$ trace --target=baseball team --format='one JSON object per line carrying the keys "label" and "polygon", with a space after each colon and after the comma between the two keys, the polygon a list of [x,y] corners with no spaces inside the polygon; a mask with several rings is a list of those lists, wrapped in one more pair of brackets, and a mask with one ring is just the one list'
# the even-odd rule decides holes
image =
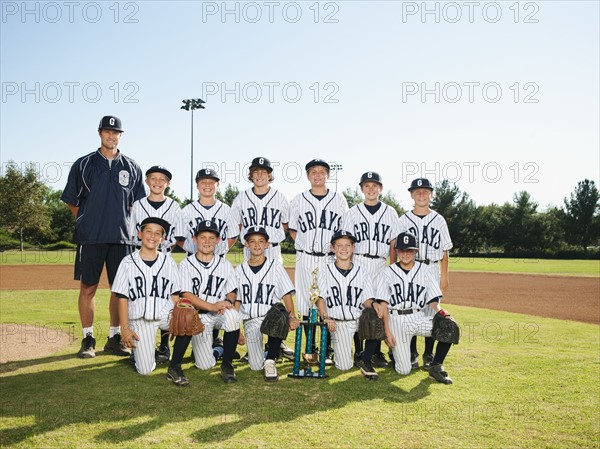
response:
{"label": "baseball team", "polygon": [[[200,169],[195,177],[199,198],[181,209],[165,192],[173,176],[167,168],[156,165],[143,172],[138,164],[118,149],[123,130],[120,118],[104,115],[98,127],[101,148],[78,159],[71,168],[61,199],[68,205],[76,219],[74,238],[78,244],[73,277],[80,282],[78,304],[83,336],[78,358],[95,358],[94,320],[96,291],[105,265],[110,289],[110,328],[104,352],[130,358],[138,374],[150,374],[158,363],[168,363],[167,378],[178,386],[190,385],[181,367],[191,342],[193,364],[200,370],[210,370],[220,361],[221,377],[225,383],[236,383],[234,360],[247,361],[251,371],[262,370],[265,382],[278,381],[276,362],[283,357],[293,360],[294,352],[279,338],[261,334],[261,325],[271,306],[282,302],[289,315],[289,330],[295,330],[309,318],[311,290],[315,267],[320,293],[315,305],[329,331],[325,363],[343,371],[356,366],[367,379],[377,380],[377,369],[391,366],[403,376],[420,367],[416,336],[425,337],[422,365],[432,379],[445,385],[453,382],[442,365],[453,343],[431,339],[433,316],[450,317],[439,305],[448,286],[448,251],[453,247],[444,217],[429,208],[434,188],[427,178],[414,179],[408,189],[415,206],[400,218],[393,208],[379,201],[383,186],[382,177],[372,170],[361,175],[359,184],[364,200],[350,209],[344,196],[327,188],[331,168],[325,160],[313,159],[304,166],[311,187],[290,200],[272,186],[274,179],[272,164],[266,157],[253,158],[247,176],[253,187],[239,193],[231,207],[215,198],[220,179],[215,169]],[[169,314],[180,299],[188,300],[199,313],[205,331],[193,336],[169,335]],[[380,340],[360,340],[357,331],[362,311],[371,308],[383,322],[389,362],[383,353]],[[288,232],[296,249],[295,284],[284,269],[281,246]],[[225,256],[238,237],[244,248],[244,262],[234,268]],[[177,265],[170,253],[178,245],[188,256]],[[242,358],[236,350],[244,344],[248,353]]]}

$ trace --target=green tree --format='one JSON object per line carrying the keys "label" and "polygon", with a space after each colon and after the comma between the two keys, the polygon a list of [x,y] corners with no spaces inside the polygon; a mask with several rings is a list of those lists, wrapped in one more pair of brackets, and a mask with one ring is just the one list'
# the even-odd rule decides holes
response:
{"label": "green tree", "polygon": [[223,194],[219,191],[215,195],[217,199],[230,206],[232,205],[233,201],[237,196],[240,192],[239,188],[228,183]]}
{"label": "green tree", "polygon": [[577,186],[568,199],[564,198],[565,210],[566,237],[568,241],[579,246],[585,251],[592,242],[597,242],[599,234],[598,219],[600,193],[595,185],[594,181],[586,179],[579,182]]}
{"label": "green tree", "polygon": [[353,206],[362,202],[363,198],[362,194],[358,188],[350,189],[352,188],[346,188],[342,193],[346,200],[349,208]]}
{"label": "green tree", "polygon": [[399,216],[403,215],[406,211],[401,207],[395,196],[393,192],[389,191],[387,191],[384,195],[380,195],[380,200],[384,203],[390,206],[395,209]]}
{"label": "green tree", "polygon": [[44,203],[44,195],[46,187],[39,179],[33,163],[27,164],[24,170],[20,171],[15,161],[9,161],[6,166],[4,175],[0,176],[0,209],[2,213],[0,217],[0,226],[19,235],[20,248],[23,252],[24,233],[26,229],[46,229],[50,224],[50,218],[47,207]]}
{"label": "green tree", "polygon": [[[176,195],[174,190],[173,190],[169,187],[168,186],[165,190],[165,196],[166,196],[172,199],[177,202],[180,206],[181,208],[182,204],[182,200]],[[189,201],[188,203],[185,204],[189,204]]]}

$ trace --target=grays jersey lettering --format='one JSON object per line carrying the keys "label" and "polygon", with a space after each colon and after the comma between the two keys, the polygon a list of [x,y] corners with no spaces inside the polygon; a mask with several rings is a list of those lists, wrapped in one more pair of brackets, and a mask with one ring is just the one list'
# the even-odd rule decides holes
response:
{"label": "grays jersey lettering", "polygon": [[177,231],[177,236],[185,238],[184,246],[184,250],[191,254],[197,252],[197,247],[193,240],[194,231],[198,224],[204,221],[211,221],[216,224],[220,232],[221,239],[215,249],[215,254],[219,255],[223,255],[227,253],[229,249],[227,241],[228,239],[236,237],[239,233],[237,225],[233,223],[229,206],[217,200],[215,204],[208,209],[204,208],[198,201],[189,204],[182,210],[182,223],[180,227]]}
{"label": "grays jersey lettering", "polygon": [[437,261],[442,259],[444,251],[449,251],[453,246],[449,233],[447,224],[444,218],[436,212],[432,211],[422,218],[409,211],[400,218],[400,222],[401,232],[407,230],[415,234],[419,243],[419,258],[423,260],[428,259],[433,261]]}
{"label": "grays jersey lettering", "polygon": [[329,250],[331,235],[342,228],[342,220],[348,208],[345,198],[336,192],[328,191],[327,195],[320,200],[314,197],[309,190],[296,196],[290,204],[290,215],[289,228],[297,231],[295,248],[302,251],[327,253]]}
{"label": "grays jersey lettering", "polygon": [[134,203],[132,210],[132,222],[134,227],[131,233],[133,242],[137,247],[141,246],[141,242],[138,237],[138,233],[140,230],[140,224],[145,218],[152,217],[156,217],[166,220],[170,225],[170,229],[160,247],[161,251],[170,250],[172,246],[176,243],[177,228],[180,224],[181,218],[181,210],[177,202],[167,197],[163,204],[157,210],[149,203],[148,198],[144,198]]}
{"label": "grays jersey lettering", "polygon": [[197,260],[195,253],[182,261],[179,266],[179,271],[181,282],[181,288],[182,292],[189,292],[210,303],[215,303],[224,299],[226,294],[235,290],[236,285],[233,267],[229,261],[223,257],[215,256],[209,264],[205,265]]}
{"label": "grays jersey lettering", "polygon": [[365,254],[373,256],[387,257],[391,241],[400,233],[400,225],[397,213],[393,208],[383,203],[375,214],[371,214],[366,208],[363,202],[354,206],[345,214],[343,228],[352,233],[357,238],[355,254]]}
{"label": "grays jersey lettering", "polygon": [[439,286],[439,282],[435,279],[432,267],[420,262],[416,262],[413,267],[407,274],[396,264],[391,265],[384,270],[382,282],[379,285],[377,291],[377,298],[388,302],[390,309],[423,309],[432,299],[441,298],[442,294]]}
{"label": "grays jersey lettering", "polygon": [[149,267],[141,258],[138,250],[131,255],[124,258],[118,268],[112,288],[113,292],[129,298],[129,319],[136,319],[142,318],[150,320],[158,320],[165,317],[172,306],[171,295],[179,291],[179,279],[176,264],[172,258],[159,252],[156,261]]}
{"label": "grays jersey lettering", "polygon": [[374,297],[373,285],[367,271],[364,266],[355,263],[350,271],[344,276],[336,267],[334,263],[326,265],[324,270],[319,272],[317,281],[321,291],[321,296],[324,300],[331,318],[343,320],[358,319],[363,309],[362,305],[365,301]]}
{"label": "grays jersey lettering", "polygon": [[237,195],[231,207],[232,220],[242,226],[241,237],[242,243],[244,243],[243,235],[245,235],[247,229],[253,226],[260,226],[264,227],[269,235],[269,241],[272,243],[279,243],[286,239],[282,224],[288,223],[289,217],[289,204],[286,198],[278,191],[271,188],[263,198],[259,198],[251,188]]}

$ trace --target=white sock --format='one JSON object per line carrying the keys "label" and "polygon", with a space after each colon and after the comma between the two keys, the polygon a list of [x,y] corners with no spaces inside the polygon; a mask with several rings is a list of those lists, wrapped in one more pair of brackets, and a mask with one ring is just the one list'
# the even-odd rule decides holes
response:
{"label": "white sock", "polygon": [[93,326],[89,327],[85,327],[82,329],[83,333],[83,338],[87,337],[88,333],[89,334],[93,337]]}
{"label": "white sock", "polygon": [[110,326],[109,333],[109,337],[111,338],[115,336],[113,335],[120,334],[120,326]]}

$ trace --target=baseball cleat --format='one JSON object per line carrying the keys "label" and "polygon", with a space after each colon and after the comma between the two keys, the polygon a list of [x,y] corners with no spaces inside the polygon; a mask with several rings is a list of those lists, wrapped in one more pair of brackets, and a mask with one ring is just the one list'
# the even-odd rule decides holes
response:
{"label": "baseball cleat", "polygon": [[271,359],[267,359],[264,363],[264,377],[265,381],[270,382],[277,382],[278,380],[278,376],[277,369],[275,363],[275,361]]}
{"label": "baseball cleat", "polygon": [[374,377],[372,376],[378,377],[378,375],[374,370],[370,361],[366,362],[362,360],[357,361],[357,366],[360,370],[362,375],[368,378]]}
{"label": "baseball cleat", "polygon": [[186,378],[180,365],[176,365],[173,367],[168,367],[167,378],[170,380],[177,386],[188,386],[190,383],[188,379]]}
{"label": "baseball cleat", "polygon": [[393,352],[391,350],[388,352],[388,356],[390,360],[389,366],[394,367],[395,363],[395,358],[394,360]]}
{"label": "baseball cleat", "polygon": [[249,363],[248,358],[248,354],[245,354],[244,356],[240,358],[240,362],[243,363]]}
{"label": "baseball cleat", "polygon": [[385,368],[389,366],[388,362],[387,362],[383,353],[379,352],[373,355],[372,360],[372,364],[379,368]]}
{"label": "baseball cleat", "polygon": [[332,349],[328,349],[326,353],[325,364],[327,366],[333,366],[334,364],[333,357],[334,359],[334,352]]}
{"label": "baseball cleat", "polygon": [[446,372],[441,364],[436,365],[432,365],[429,370],[429,377],[441,383],[446,384],[452,384],[453,382],[451,378],[449,377],[447,372]]}
{"label": "baseball cleat", "polygon": [[424,355],[423,353],[423,369],[429,371],[432,365],[434,357],[433,358],[433,354],[429,353],[425,353]]}
{"label": "baseball cleat", "polygon": [[411,353],[411,365],[412,369],[418,369],[419,367],[419,360],[418,362],[419,353]]}
{"label": "baseball cleat", "polygon": [[286,359],[290,361],[294,361],[295,357],[295,352],[284,343],[286,342],[282,342],[280,347],[281,349],[281,356]]}
{"label": "baseball cleat", "polygon": [[129,348],[128,348],[122,343],[120,334],[116,334],[112,337],[109,337],[104,347],[104,351],[110,354],[118,356],[130,356],[131,352]]}
{"label": "baseball cleat", "polygon": [[85,338],[82,339],[81,347],[77,354],[77,357],[82,358],[91,358],[95,357],[95,348],[96,340],[92,336],[92,335],[88,333]]}
{"label": "baseball cleat", "polygon": [[166,346],[159,346],[159,347],[155,352],[155,359],[156,363],[167,363],[170,359],[170,349],[168,345]]}
{"label": "baseball cleat", "polygon": [[235,374],[234,369],[231,363],[226,361],[222,361],[221,366],[221,376],[222,380],[226,383],[233,383],[237,382],[237,377]]}

